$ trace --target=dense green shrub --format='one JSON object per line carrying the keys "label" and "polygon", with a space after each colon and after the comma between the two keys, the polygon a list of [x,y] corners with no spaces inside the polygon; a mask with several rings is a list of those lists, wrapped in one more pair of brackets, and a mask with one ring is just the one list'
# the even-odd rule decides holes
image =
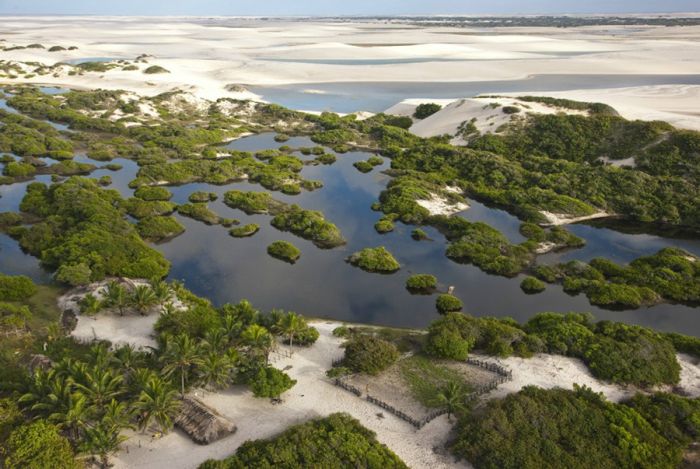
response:
{"label": "dense green shrub", "polygon": [[424,349],[430,355],[442,358],[447,358],[455,360],[465,360],[469,352],[474,346],[479,336],[479,330],[476,324],[466,316],[464,314],[448,312],[442,317],[431,323],[428,329],[428,334]]}
{"label": "dense green shrub", "polygon": [[348,259],[349,263],[369,272],[388,273],[392,273],[400,269],[400,264],[384,246],[373,248],[365,248],[351,255]]}
{"label": "dense green shrub", "polygon": [[437,286],[437,279],[435,276],[428,274],[414,274],[409,277],[406,281],[406,287],[409,291],[416,292],[429,293],[435,290]]}
{"label": "dense green shrub", "polygon": [[274,199],[266,192],[244,192],[235,190],[226,192],[224,196],[224,202],[232,208],[236,208],[241,210],[248,214],[267,213],[274,204]]}
{"label": "dense green shrub", "polygon": [[463,306],[462,301],[458,298],[450,294],[442,294],[437,297],[436,302],[436,308],[440,314],[445,314],[449,312],[457,312],[462,310]]}
{"label": "dense green shrub", "polygon": [[29,277],[23,276],[11,276],[0,274],[0,301],[14,301],[23,300],[31,296],[36,292],[37,288],[33,281]]}
{"label": "dense green shrub", "polygon": [[43,264],[52,269],[57,269],[63,265],[87,264],[90,270],[91,280],[99,280],[107,276],[121,276],[141,278],[159,278],[165,276],[169,269],[169,263],[159,252],[147,246],[138,235],[134,227],[124,219],[124,215],[117,207],[121,201],[118,192],[99,188],[94,181],[85,178],[73,177],[60,184],[54,185],[49,188],[42,184],[30,184],[20,206],[21,210],[37,217],[40,221],[16,233],[22,247],[32,254],[40,258]]}
{"label": "dense green shrub", "polygon": [[155,186],[143,186],[136,189],[133,196],[147,201],[167,201],[172,198],[172,194],[167,188]]}
{"label": "dense green shrub", "polygon": [[337,226],[332,223],[325,220],[322,213],[318,211],[303,209],[296,205],[290,205],[285,207],[276,214],[271,221],[272,226],[283,231],[288,231],[298,236],[309,240],[318,247],[323,248],[331,248],[343,245],[346,242]]}
{"label": "dense green shrub", "polygon": [[525,293],[532,294],[539,293],[545,290],[546,286],[542,281],[534,277],[530,277],[528,276],[521,281],[520,287]]}
{"label": "dense green shrub", "polygon": [[434,103],[424,103],[417,106],[412,116],[417,119],[424,119],[434,114],[442,109],[441,105]]}
{"label": "dense green shrub", "polygon": [[412,230],[411,235],[412,238],[417,241],[429,239],[427,233],[423,230],[419,228],[417,228]]}
{"label": "dense green shrub", "polygon": [[13,161],[6,164],[3,170],[3,175],[10,177],[17,178],[22,178],[32,176],[34,175],[36,171],[35,167],[30,164],[18,161]]}
{"label": "dense green shrub", "polygon": [[681,462],[683,445],[663,437],[668,430],[656,427],[630,406],[606,402],[604,398],[587,388],[577,388],[573,391],[558,389],[545,390],[533,387],[527,387],[518,393],[488,403],[484,411],[466,416],[460,423],[457,440],[452,449],[458,456],[466,458],[477,468],[562,468],[579,467],[583,460],[588,467],[611,468],[677,468]]}
{"label": "dense green shrub", "polygon": [[202,222],[209,225],[214,225],[219,224],[221,220],[219,216],[208,208],[207,203],[188,203],[177,206],[177,212],[182,215]]}
{"label": "dense green shrub", "polygon": [[152,65],[143,70],[143,73],[148,74],[153,74],[170,73],[169,71],[161,66],[156,65]]}
{"label": "dense green shrub", "polygon": [[237,238],[247,237],[252,236],[259,231],[260,227],[256,224],[248,224],[233,228],[228,231],[230,235]]}
{"label": "dense green shrub", "polygon": [[390,366],[397,361],[399,357],[399,353],[395,345],[392,343],[370,335],[358,335],[351,338],[349,342],[345,345],[345,352],[342,365],[356,372],[365,373],[372,375],[376,375]]}
{"label": "dense green shrub", "polygon": [[271,256],[293,264],[301,257],[301,251],[296,246],[286,241],[279,240],[272,243],[267,247],[267,253]]}
{"label": "dense green shrub", "polygon": [[389,217],[384,217],[375,223],[374,227],[377,232],[381,234],[387,233],[393,231],[395,227],[393,221]]}
{"label": "dense green shrub", "polygon": [[384,445],[378,442],[375,434],[361,425],[358,421],[347,414],[332,414],[326,418],[314,420],[289,428],[273,439],[249,441],[240,446],[234,455],[222,461],[207,461],[201,465],[199,469],[228,469],[248,467],[286,467],[290,468],[305,467],[331,468],[352,467],[371,469],[403,469],[407,467],[399,458]]}
{"label": "dense green shrub", "polygon": [[189,195],[188,200],[193,203],[204,203],[217,200],[218,197],[216,193],[211,192],[195,191]]}
{"label": "dense green shrub", "polygon": [[56,426],[39,419],[38,421],[20,426],[12,432],[4,446],[4,468],[9,469],[42,469],[47,468],[78,469],[83,466],[76,461],[69,441],[63,437]]}
{"label": "dense green shrub", "polygon": [[176,217],[168,216],[149,216],[139,220],[136,227],[141,237],[151,241],[157,242],[172,238],[181,234],[185,231],[185,227],[177,221]]}
{"label": "dense green shrub", "polygon": [[366,161],[358,161],[352,164],[359,172],[366,173],[371,172],[374,167],[373,165]]}
{"label": "dense green shrub", "polygon": [[287,374],[273,367],[261,367],[249,383],[255,397],[263,397],[276,398],[286,391],[290,389],[296,384],[296,380],[291,379]]}

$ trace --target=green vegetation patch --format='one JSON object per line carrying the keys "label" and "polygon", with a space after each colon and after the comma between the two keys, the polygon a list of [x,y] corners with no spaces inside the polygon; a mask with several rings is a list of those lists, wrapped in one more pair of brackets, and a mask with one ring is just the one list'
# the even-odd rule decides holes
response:
{"label": "green vegetation patch", "polygon": [[155,74],[170,73],[170,71],[161,66],[156,65],[152,65],[143,70],[144,75],[145,74]]}
{"label": "green vegetation patch", "polygon": [[520,288],[526,293],[531,294],[535,294],[544,291],[546,287],[545,283],[538,279],[537,278],[528,276],[521,281]]}
{"label": "green vegetation patch", "polygon": [[202,222],[209,225],[215,225],[221,223],[221,218],[214,212],[209,209],[206,203],[186,203],[188,204],[179,205],[177,208],[178,213],[182,215]]}
{"label": "green vegetation patch", "polygon": [[365,248],[353,254],[348,258],[348,262],[353,265],[369,272],[386,273],[392,273],[400,269],[400,264],[384,246],[373,248]]}
{"label": "green vegetation patch", "polygon": [[364,427],[350,415],[337,413],[322,419],[313,420],[290,428],[271,440],[262,440],[248,441],[239,447],[235,455],[221,461],[207,461],[201,465],[199,469],[230,469],[242,467],[324,467],[330,468],[351,467],[360,467],[370,469],[403,469],[408,468],[396,455],[383,444],[378,442],[374,433]]}
{"label": "green vegetation patch", "polygon": [[216,193],[210,192],[199,191],[195,191],[189,195],[188,200],[193,203],[204,203],[217,200],[218,197]]}
{"label": "green vegetation patch", "polygon": [[260,228],[260,226],[256,224],[247,224],[239,227],[232,228],[229,232],[230,235],[237,238],[248,237],[252,236],[258,232]]}
{"label": "green vegetation patch", "polygon": [[406,287],[410,292],[415,293],[422,293],[424,294],[431,293],[436,290],[437,284],[437,279],[435,276],[428,274],[414,274],[409,277],[406,281]]}
{"label": "green vegetation patch", "polygon": [[417,106],[412,116],[417,119],[424,119],[436,113],[442,109],[441,105],[434,103],[424,103]]}
{"label": "green vegetation patch", "polygon": [[355,335],[344,345],[345,349],[345,353],[342,362],[342,366],[346,367],[355,372],[364,373],[375,375],[386,369],[397,361],[399,357],[399,351],[393,343],[371,335],[359,334],[361,335]]}
{"label": "green vegetation patch", "polygon": [[465,379],[463,375],[459,372],[422,355],[415,355],[398,361],[398,365],[401,376],[410,389],[413,396],[422,404],[427,407],[442,407],[441,402],[436,398],[442,389],[452,382],[461,385],[466,388]]}
{"label": "green vegetation patch", "polygon": [[[660,402],[644,402],[644,397],[632,403],[614,404],[587,388],[575,387],[574,391],[559,389],[546,390],[533,387],[528,387],[503,399],[490,400],[483,411],[465,416],[459,426],[457,440],[451,449],[455,454],[468,460],[477,468],[509,468],[536,467],[563,468],[578,467],[583,460],[587,466],[604,468],[637,467],[671,468],[680,467],[684,448],[697,436],[698,426],[686,418],[673,418],[687,410],[691,410],[693,415],[698,416],[698,401],[679,399],[676,403],[659,397]],[[660,419],[655,418],[665,409],[671,410],[670,414]]]}
{"label": "green vegetation patch", "polygon": [[267,253],[271,256],[279,259],[293,264],[299,259],[301,255],[301,251],[296,247],[292,244],[286,241],[281,240],[271,243],[267,248]]}
{"label": "green vegetation patch", "polygon": [[143,186],[136,189],[133,196],[147,201],[167,201],[172,198],[172,194],[167,188],[155,186]]}
{"label": "green vegetation patch", "polygon": [[445,314],[451,312],[457,312],[462,310],[463,304],[461,300],[455,296],[450,294],[442,294],[437,297],[436,302],[436,307],[437,311],[441,314]]}
{"label": "green vegetation patch", "polygon": [[35,294],[37,290],[37,287],[29,277],[23,276],[11,276],[0,274],[0,301],[13,301],[24,300]]}
{"label": "green vegetation patch", "polygon": [[136,227],[142,238],[155,242],[159,242],[171,239],[181,234],[185,231],[185,227],[177,221],[177,219],[171,216],[149,216],[139,220]]}
{"label": "green vegetation patch", "polygon": [[63,183],[49,187],[39,183],[30,184],[20,206],[21,210],[36,217],[39,221],[27,228],[23,228],[13,233],[25,250],[37,257],[50,269],[81,264],[87,265],[91,280],[99,280],[107,276],[121,276],[139,278],[157,278],[165,276],[169,269],[169,263],[162,255],[145,244],[133,226],[124,219],[123,212],[116,208],[123,202],[117,191],[101,189],[94,181],[86,178],[72,177]]}

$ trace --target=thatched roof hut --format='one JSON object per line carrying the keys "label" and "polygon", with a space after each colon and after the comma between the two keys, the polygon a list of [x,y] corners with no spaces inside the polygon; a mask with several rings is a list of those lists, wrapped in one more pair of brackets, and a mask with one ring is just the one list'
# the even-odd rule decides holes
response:
{"label": "thatched roof hut", "polygon": [[208,407],[200,401],[192,397],[186,396],[182,401],[182,406],[180,412],[175,419],[175,424],[189,435],[192,440],[199,444],[205,445],[216,441],[226,436],[234,433],[237,429],[233,423],[220,415],[214,410]]}

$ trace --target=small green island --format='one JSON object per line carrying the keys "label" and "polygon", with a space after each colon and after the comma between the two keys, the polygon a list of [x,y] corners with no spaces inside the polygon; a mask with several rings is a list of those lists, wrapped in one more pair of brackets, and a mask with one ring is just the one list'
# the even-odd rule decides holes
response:
{"label": "small green island", "polygon": [[401,267],[399,263],[385,247],[381,246],[374,248],[365,248],[360,251],[354,253],[346,259],[350,264],[369,272],[382,273],[392,273],[398,271]]}
{"label": "small green island", "polygon": [[235,227],[230,229],[229,234],[233,237],[240,238],[253,236],[255,234],[260,230],[260,226],[256,224],[248,224]]}
{"label": "small green island", "polygon": [[272,243],[267,247],[267,253],[271,256],[292,264],[296,262],[301,256],[301,251],[294,245],[286,241],[279,240]]}

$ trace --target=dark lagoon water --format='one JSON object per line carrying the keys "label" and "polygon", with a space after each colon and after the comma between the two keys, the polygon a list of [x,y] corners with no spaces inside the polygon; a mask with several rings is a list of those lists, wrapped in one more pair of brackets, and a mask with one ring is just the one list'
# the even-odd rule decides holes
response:
{"label": "dark lagoon water", "polygon": [[265,100],[294,109],[313,111],[330,111],[344,113],[360,111],[382,112],[402,100],[412,98],[456,99],[489,93],[521,92],[530,94],[545,91],[561,91],[577,89],[596,89],[671,84],[700,84],[700,75],[572,75],[549,74],[531,76],[525,79],[463,82],[358,82],[306,83],[287,85],[250,87],[250,91],[262,96]]}
{"label": "dark lagoon water", "polygon": [[[261,186],[245,182],[219,186],[199,183],[170,187],[175,203],[185,203],[193,191],[217,192],[219,199],[208,206],[221,216],[238,219],[242,223],[258,223],[261,231],[250,238],[237,239],[230,236],[226,227],[208,225],[175,214],[186,229],[184,234],[166,243],[155,245],[172,263],[170,278],[183,280],[189,289],[220,304],[246,298],[262,310],[281,308],[311,316],[395,326],[421,327],[438,317],[434,307],[435,295],[411,295],[404,287],[407,276],[416,273],[429,273],[438,276],[441,291],[454,286],[456,295],[464,302],[466,311],[476,315],[510,316],[522,321],[540,311],[591,311],[596,317],[641,324],[664,330],[700,335],[699,308],[664,304],[632,311],[610,311],[591,306],[583,295],[569,296],[558,286],[548,286],[546,291],[537,295],[526,295],[518,288],[522,277],[511,279],[485,274],[475,267],[452,262],[445,256],[446,240],[434,228],[424,228],[432,240],[417,242],[410,237],[411,227],[397,222],[395,232],[379,235],[372,226],[382,215],[369,209],[390,178],[381,172],[389,166],[388,160],[368,174],[359,173],[351,164],[372,156],[364,151],[337,155],[337,162],[332,165],[305,166],[301,174],[304,178],[323,180],[324,188],[294,196],[272,193],[275,198],[310,209],[322,210],[326,218],[338,226],[348,241],[347,245],[331,250],[321,250],[310,242],[273,228],[267,215],[248,215],[223,204],[223,194],[230,189],[265,191]],[[614,226],[580,224],[568,228],[588,241],[585,248],[540,256],[540,263],[604,256],[623,263],[667,246],[679,246],[700,256],[700,240],[669,233],[653,234],[637,229],[623,229]],[[0,234],[0,273],[28,275],[39,282],[49,282],[52,275],[42,269],[36,258],[24,254],[13,239]],[[346,263],[347,256],[361,248],[385,245],[402,264],[401,271],[391,275],[367,273]],[[524,240],[518,232],[519,220],[507,212],[470,200],[470,208],[457,215],[473,221],[483,221],[499,229],[514,243]],[[111,176],[112,182],[108,187],[118,190],[125,198],[134,195],[128,185],[139,169],[133,161],[122,159],[113,160],[124,168],[115,172],[103,168],[107,163],[92,160],[84,155],[76,155],[76,161],[88,162],[97,166],[91,177]],[[260,134],[231,142],[226,146],[240,150],[255,151],[288,145],[294,148],[314,145],[308,138],[296,137],[284,143],[274,142],[274,134]],[[267,256],[266,247],[274,240],[288,240],[302,250],[301,258],[294,266]],[[0,211],[17,211],[28,182],[0,186]],[[48,183],[49,176],[38,176],[35,180]],[[314,158],[295,153],[305,160]]]}

